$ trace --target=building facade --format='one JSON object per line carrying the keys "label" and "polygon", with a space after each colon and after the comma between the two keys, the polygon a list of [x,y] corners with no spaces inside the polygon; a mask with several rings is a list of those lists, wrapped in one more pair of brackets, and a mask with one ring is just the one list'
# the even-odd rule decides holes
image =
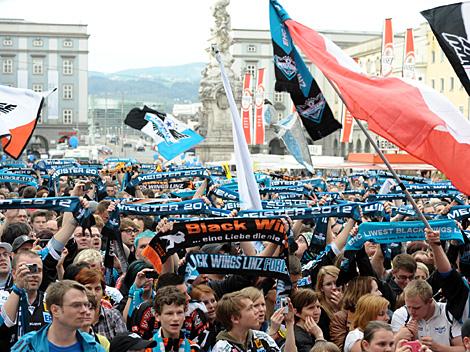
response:
{"label": "building facade", "polygon": [[[233,40],[231,51],[235,61],[233,65],[234,71],[242,77],[246,71],[252,74],[252,91],[254,91],[258,68],[265,68],[264,78],[265,98],[272,102],[275,110],[274,123],[285,117],[292,111],[293,105],[288,93],[274,92],[275,80],[271,35],[269,30],[234,29],[232,32]],[[322,31],[321,33],[344,49],[374,39],[380,39],[381,33],[336,31]],[[336,118],[341,121],[342,107],[338,97],[321,72],[304,57],[304,61],[309,68],[331,107]],[[276,136],[275,129],[271,126],[266,129],[264,146],[250,146],[252,153],[286,154],[287,152],[282,142]],[[320,146],[315,149],[326,155],[339,155],[341,149],[338,142],[340,137],[339,130],[331,135],[314,143],[310,139],[308,143]],[[346,146],[344,153],[348,150]]]}
{"label": "building facade", "polygon": [[0,84],[14,87],[31,89],[37,92],[47,91],[57,87],[57,91],[48,97],[29,147],[42,152],[46,152],[56,144],[58,139],[64,136],[77,135],[82,142],[88,133],[88,109],[87,105],[88,87],[88,42],[87,25],[65,24],[37,23],[14,19],[0,19]]}

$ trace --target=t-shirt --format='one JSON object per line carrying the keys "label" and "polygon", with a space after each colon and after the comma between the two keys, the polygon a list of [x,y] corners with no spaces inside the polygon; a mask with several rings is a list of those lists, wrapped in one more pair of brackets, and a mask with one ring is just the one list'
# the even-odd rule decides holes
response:
{"label": "t-shirt", "polygon": [[68,346],[63,347],[61,346],[57,346],[52,343],[49,341],[48,340],[49,350],[51,352],[83,352],[82,346],[81,346],[80,342],[77,341],[75,344]]}
{"label": "t-shirt", "polygon": [[347,336],[345,340],[344,347],[344,352],[350,352],[352,348],[356,341],[363,339],[364,335],[363,332],[358,329],[353,329],[355,330],[350,331]]}

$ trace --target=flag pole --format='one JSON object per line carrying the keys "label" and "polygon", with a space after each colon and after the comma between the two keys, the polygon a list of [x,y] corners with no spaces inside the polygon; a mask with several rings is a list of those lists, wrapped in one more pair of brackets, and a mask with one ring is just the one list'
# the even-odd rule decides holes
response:
{"label": "flag pole", "polygon": [[[399,187],[404,193],[407,199],[411,204],[416,212],[421,221],[424,223],[425,227],[432,230],[431,226],[426,218],[419,208],[417,204],[402,181],[378,146],[374,139],[372,137],[369,132],[364,126],[360,120],[353,116],[354,119],[361,129],[377,153],[383,161],[391,173],[393,177],[397,182]],[[337,88],[329,78],[325,76],[325,77],[330,83],[333,88],[343,102],[347,109],[349,110],[346,102],[342,95]]]}

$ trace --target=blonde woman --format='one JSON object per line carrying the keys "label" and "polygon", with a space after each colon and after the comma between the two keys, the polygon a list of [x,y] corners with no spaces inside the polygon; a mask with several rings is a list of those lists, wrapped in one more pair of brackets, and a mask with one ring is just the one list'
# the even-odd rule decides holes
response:
{"label": "blonde woman", "polygon": [[380,296],[372,294],[367,294],[358,299],[355,311],[352,318],[352,329],[347,336],[344,345],[344,352],[361,352],[361,341],[364,336],[364,331],[368,323],[372,321],[377,321],[388,322],[389,318],[387,313],[389,304],[388,300]]}
{"label": "blonde woman", "polygon": [[342,297],[342,290],[335,285],[340,271],[336,266],[329,266],[325,266],[320,269],[317,275],[316,290],[319,296],[319,300],[321,307],[321,313],[320,320],[318,324],[323,332],[326,340],[330,340],[330,323],[333,318],[334,314],[340,310],[340,304]]}

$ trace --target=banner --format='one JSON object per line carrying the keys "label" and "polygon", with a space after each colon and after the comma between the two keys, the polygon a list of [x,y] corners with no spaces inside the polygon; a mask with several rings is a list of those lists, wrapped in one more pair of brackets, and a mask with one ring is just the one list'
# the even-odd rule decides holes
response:
{"label": "banner", "polygon": [[290,231],[286,221],[281,218],[266,218],[258,219],[238,218],[221,218],[201,219],[178,223],[174,223],[172,230],[162,233],[158,233],[144,250],[143,255],[149,259],[154,265],[157,271],[161,272],[161,264],[166,261],[169,256],[175,253],[180,249],[214,243],[248,241],[266,241],[278,244],[285,250],[287,249],[287,237]]}
{"label": "banner", "polygon": [[265,141],[265,130],[263,114],[264,108],[265,87],[264,84],[264,75],[265,69],[263,68],[258,69],[256,92],[255,90],[255,121],[254,125],[255,131],[254,129],[255,143],[253,144],[260,145],[264,145]]}
{"label": "banner", "polygon": [[416,79],[416,72],[415,68],[416,62],[414,48],[413,29],[409,27],[406,31],[404,56],[402,71],[403,78],[410,79]]}
{"label": "banner", "polygon": [[470,46],[470,34],[467,28],[470,20],[470,3],[466,2],[452,4],[438,7],[420,12],[428,22],[440,46],[453,68],[466,91],[470,96],[470,58],[469,54]]}
{"label": "banner", "polygon": [[270,8],[270,26],[273,46],[276,82],[275,91],[285,91],[289,92],[292,100],[307,132],[314,141],[321,139],[341,128],[341,124],[335,119],[331,110],[324,96],[304,62],[294,46],[288,28],[283,24],[272,2]]}
{"label": "banner", "polygon": [[278,138],[281,139],[291,155],[312,174],[314,173],[313,165],[307,141],[306,139],[299,119],[297,113],[293,113],[282,120],[275,126],[279,126],[279,131],[277,134]]}
{"label": "banner", "polygon": [[393,70],[394,50],[393,37],[392,22],[392,18],[387,18],[389,19],[385,19],[383,35],[382,46],[381,71],[381,76],[386,77],[391,75]]}
{"label": "banner", "polygon": [[361,205],[358,203],[346,203],[348,204],[331,205],[319,207],[299,208],[288,208],[272,209],[256,211],[239,211],[238,215],[242,217],[253,218],[261,218],[279,216],[289,216],[292,220],[305,219],[309,219],[325,217],[348,217],[357,220],[361,219],[360,209]]}
{"label": "banner", "polygon": [[201,136],[191,129],[185,124],[168,114],[159,112],[144,106],[144,109],[135,108],[130,111],[126,117],[124,123],[133,128],[141,131],[153,139],[161,156],[167,160],[171,160],[181,154],[194,147],[204,139]]}
{"label": "banner", "polygon": [[344,105],[343,106],[343,122],[342,120],[343,127],[341,131],[341,135],[340,139],[341,143],[350,143],[352,142],[353,130],[354,118]]}
{"label": "banner", "polygon": [[[397,242],[418,241],[425,241],[424,224],[422,221],[410,221],[408,222],[367,222],[360,224],[358,234],[353,237],[349,236],[346,244],[345,251],[359,250],[363,247],[365,242],[369,241],[380,244],[385,244]],[[445,241],[448,240],[455,240],[462,244],[463,240],[462,233],[453,220],[436,220],[428,222],[434,231],[440,231],[440,239]]]}
{"label": "banner", "polygon": [[251,88],[251,80],[252,78],[250,73],[246,72],[244,76],[243,83],[243,88],[241,108],[242,120],[242,124],[245,137],[247,144],[251,144],[251,128],[253,109],[253,98]]}
{"label": "banner", "polygon": [[37,187],[37,179],[34,177],[30,175],[17,174],[9,173],[2,173],[4,172],[0,173],[0,183],[14,183],[31,185]]}
{"label": "banner", "polygon": [[287,266],[286,260],[278,257],[239,256],[223,254],[193,253],[187,256],[186,273],[185,277],[186,281],[195,279],[200,273],[215,274],[220,273],[224,274],[243,275],[247,275],[278,278],[286,281],[290,281],[290,277]]}

